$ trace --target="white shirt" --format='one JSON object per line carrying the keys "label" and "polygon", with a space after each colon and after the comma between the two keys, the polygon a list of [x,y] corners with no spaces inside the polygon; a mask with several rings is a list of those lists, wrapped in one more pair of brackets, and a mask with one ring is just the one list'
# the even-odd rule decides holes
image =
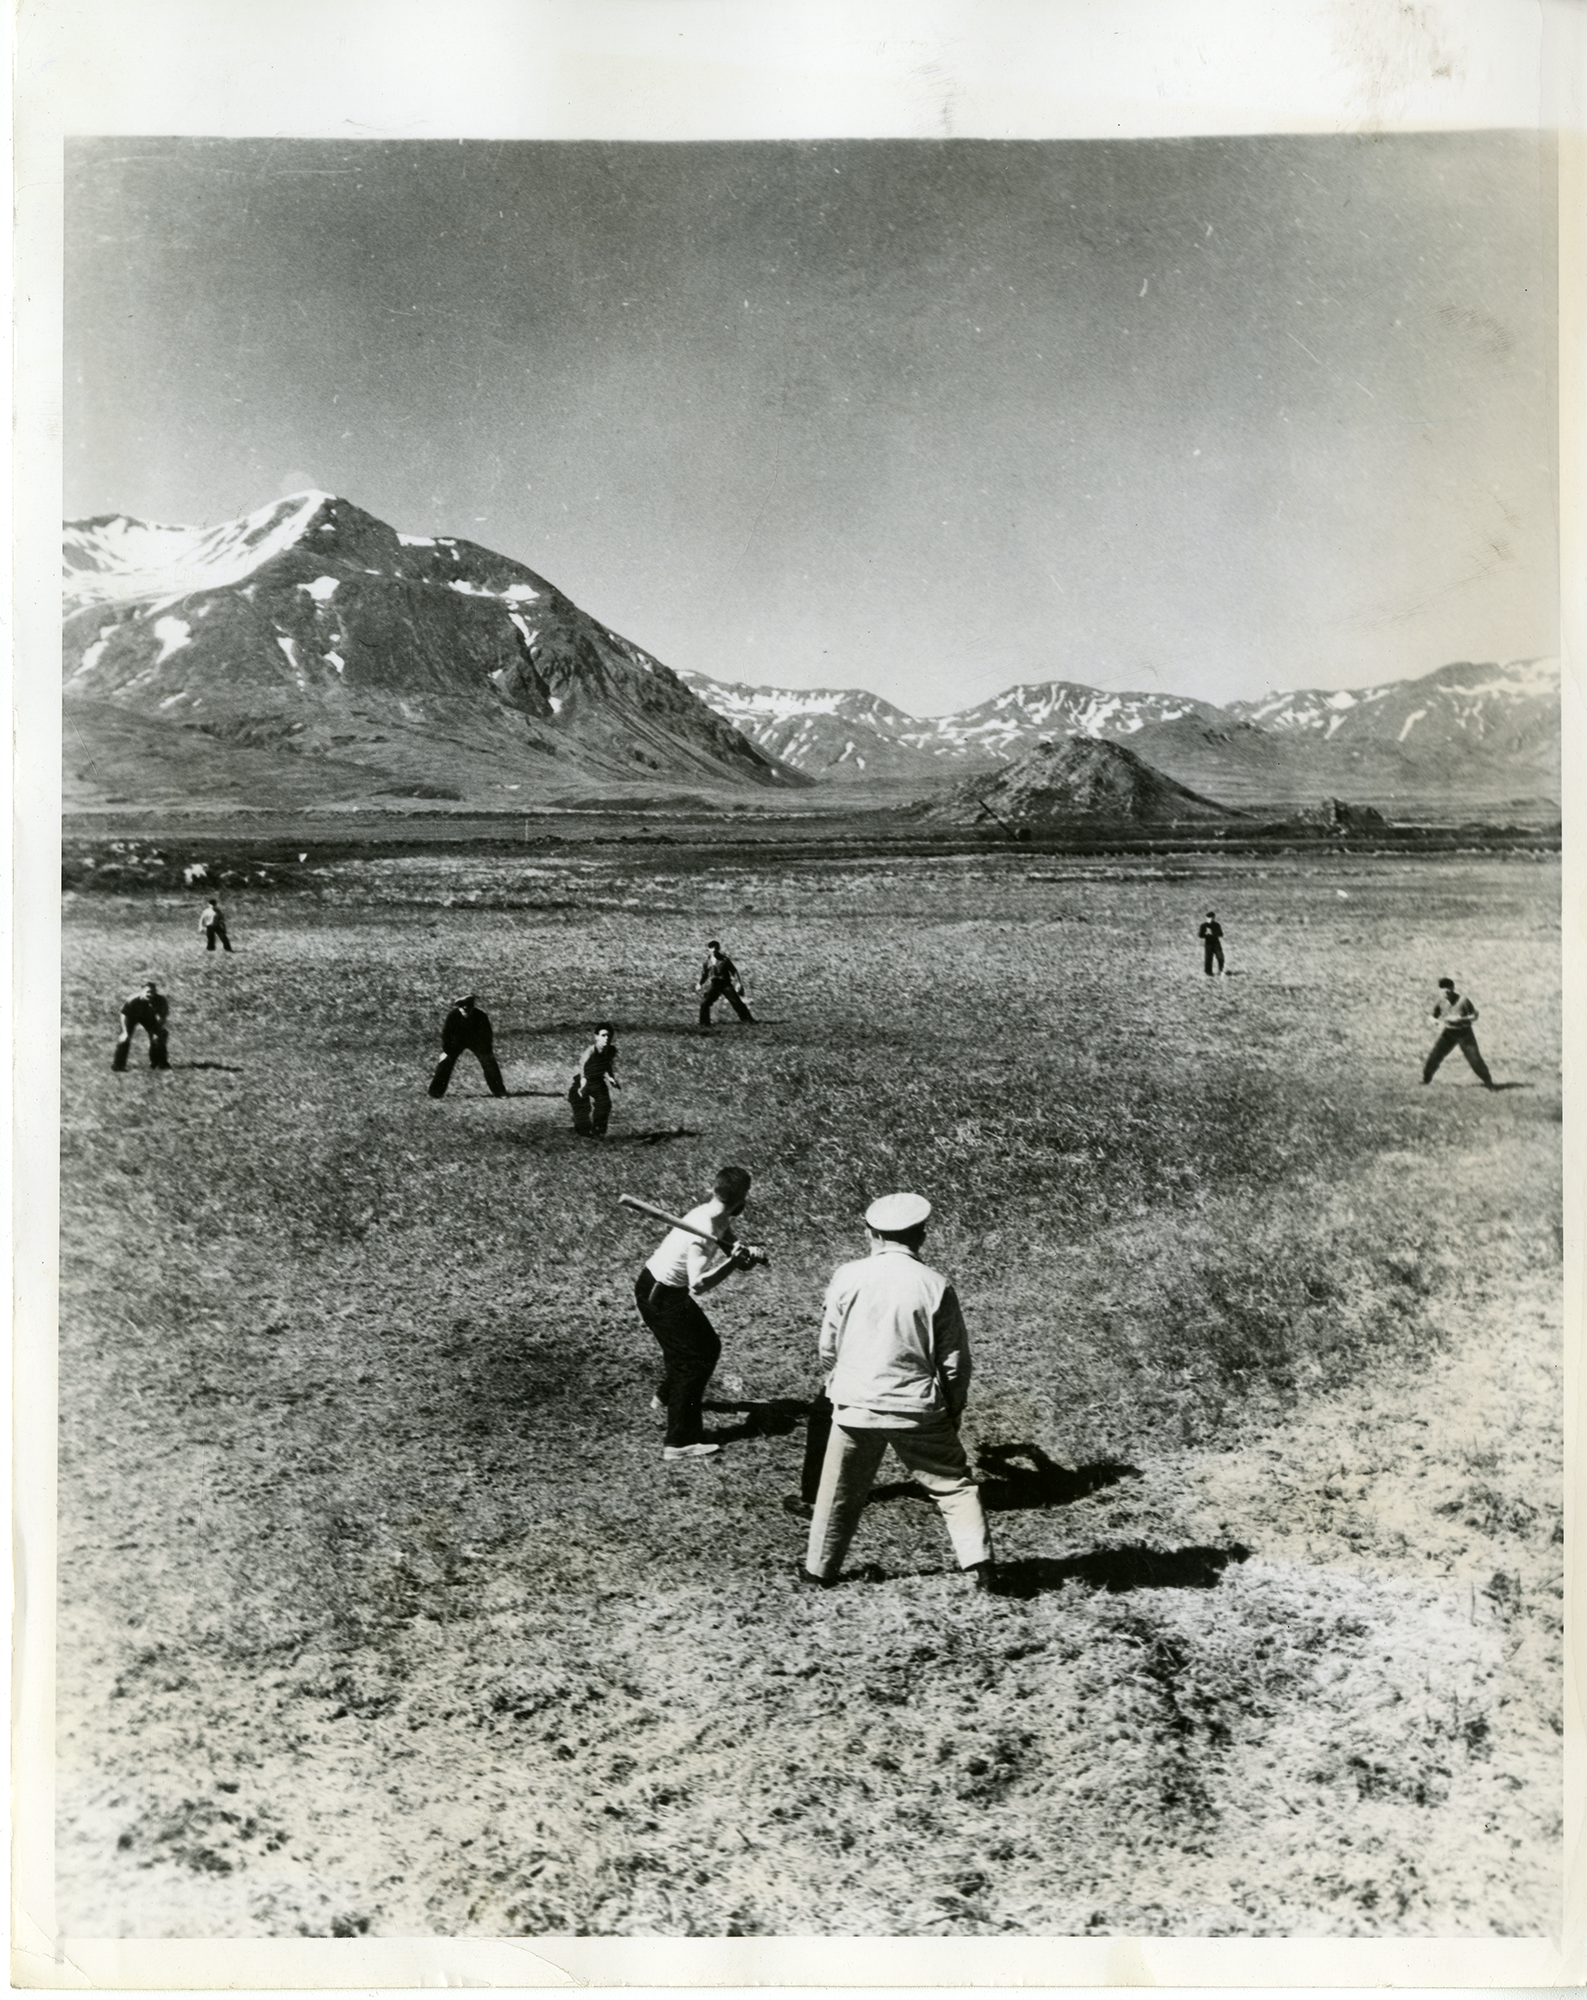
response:
{"label": "white shirt", "polygon": [[[718,1265],[718,1257],[710,1245],[699,1237],[680,1229],[673,1229],[664,1238],[645,1266],[657,1283],[695,1291],[701,1279]],[[695,1228],[709,1230],[725,1252],[731,1250],[736,1240],[725,1206],[720,1200],[714,1198],[688,1212],[684,1219]]]}
{"label": "white shirt", "polygon": [[1470,1027],[1478,1017],[1478,1011],[1469,996],[1458,994],[1451,995],[1444,989],[1439,989],[1437,1003],[1432,1010],[1434,1018],[1440,1020],[1446,1029],[1457,1029]]}

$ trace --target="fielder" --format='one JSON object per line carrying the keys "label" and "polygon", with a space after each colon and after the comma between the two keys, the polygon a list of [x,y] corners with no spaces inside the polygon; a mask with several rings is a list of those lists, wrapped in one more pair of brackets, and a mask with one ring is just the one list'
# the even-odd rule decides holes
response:
{"label": "fielder", "polygon": [[113,1049],[112,1066],[116,1072],[125,1072],[134,1031],[141,1026],[147,1033],[150,1068],[161,1070],[170,1069],[167,1040],[168,1000],[158,989],[154,974],[146,975],[141,991],[128,996],[121,1006],[119,1033]]}
{"label": "fielder", "polygon": [[931,1203],[915,1193],[895,1193],[873,1203],[865,1214],[871,1254],[839,1267],[828,1288],[819,1344],[834,1412],[799,1583],[812,1587],[829,1587],[837,1578],[881,1459],[889,1446],[935,1501],[943,1517],[961,1569],[971,1573],[979,1590],[998,1588],[986,1518],[957,1428],[971,1382],[971,1355],[962,1313],[951,1282],[919,1259]]}
{"label": "fielder", "polygon": [[610,1089],[621,1088],[616,1073],[618,1055],[614,1030],[609,1022],[597,1024],[594,1040],[581,1058],[567,1093],[575,1135],[603,1137],[608,1129],[611,1113]]}
{"label": "fielder", "polygon": [[233,948],[230,941],[224,912],[212,897],[206,903],[199,919],[198,932],[205,940],[206,951],[214,952],[218,943],[229,955]]}
{"label": "fielder", "polygon": [[488,1016],[476,1005],[476,996],[471,994],[458,999],[445,1018],[442,1030],[443,1055],[432,1076],[427,1093],[436,1100],[444,1096],[457,1062],[465,1051],[473,1051],[479,1060],[487,1085],[494,1097],[506,1096],[506,1087],[494,1054],[492,1026]]}
{"label": "fielder", "polygon": [[705,1028],[711,1027],[711,1009],[717,1000],[725,998],[740,1020],[753,1024],[754,1017],[744,999],[744,983],[736,968],[717,940],[709,940],[698,984],[700,996],[699,1025]]}
{"label": "fielder", "polygon": [[1459,994],[1452,979],[1443,978],[1438,981],[1440,995],[1432,1010],[1433,1018],[1442,1022],[1441,1031],[1424,1064],[1422,1084],[1430,1084],[1434,1075],[1448,1054],[1458,1048],[1486,1089],[1496,1089],[1490,1072],[1478,1048],[1474,1030],[1479,1011],[1469,997]]}

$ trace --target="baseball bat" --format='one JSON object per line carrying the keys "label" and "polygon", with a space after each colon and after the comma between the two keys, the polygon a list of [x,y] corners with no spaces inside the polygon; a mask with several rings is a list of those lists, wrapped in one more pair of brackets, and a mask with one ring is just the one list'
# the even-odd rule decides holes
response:
{"label": "baseball bat", "polygon": [[681,1230],[720,1247],[720,1241],[710,1231],[698,1228],[681,1218],[675,1216],[653,1205],[626,1194],[621,1194],[617,1197],[619,1204],[662,1222],[675,1229]]}
{"label": "baseball bat", "polygon": [[[729,1254],[721,1241],[709,1231],[695,1227],[687,1221],[644,1201],[626,1194],[620,1194],[617,1198],[621,1205],[694,1236]],[[741,1245],[752,1257],[754,1261],[763,1264],[769,1261],[765,1252]]]}

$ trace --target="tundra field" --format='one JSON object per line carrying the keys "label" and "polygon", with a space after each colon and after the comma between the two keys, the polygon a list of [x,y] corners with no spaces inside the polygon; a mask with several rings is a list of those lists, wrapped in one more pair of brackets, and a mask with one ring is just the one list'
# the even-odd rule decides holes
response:
{"label": "tundra field", "polygon": [[[195,893],[155,887],[69,896],[65,922],[59,1508],[58,1925],[65,1935],[760,1934],[1529,1935],[1559,1924],[1562,1873],[1559,880],[1556,857],[1070,859],[1012,851],[851,859],[638,844],[523,854],[427,851],[308,861],[291,887],[223,889],[237,955],[202,953]],[[1010,1591],[981,1599],[958,1576],[937,1514],[888,1461],[838,1589],[796,1593],[797,1490],[822,1288],[835,1263],[861,1252],[866,1200],[901,1186],[936,1204],[926,1255],[959,1281],[977,1365],[966,1425]],[[659,1367],[630,1285],[659,1233],[616,1205],[623,1190],[681,1210],[729,1160],[755,1170],[749,1232],[774,1263],[717,1291],[716,1460],[665,1464],[650,1400]],[[473,989],[493,1019],[511,1096],[493,1101],[466,1055],[442,1104],[424,1095],[446,1005]],[[595,1019],[618,1023],[623,1083],[607,1143],[576,1140],[561,1093]],[[172,1073],[110,1072],[116,1006],[150,967],[172,997]],[[1447,972],[1476,995],[1494,1095],[1455,1057],[1422,1089],[1433,979]],[[761,1025],[694,1028],[693,973],[712,934],[745,968]],[[1205,980],[1193,931],[1210,904],[1226,926],[1231,977]]]}

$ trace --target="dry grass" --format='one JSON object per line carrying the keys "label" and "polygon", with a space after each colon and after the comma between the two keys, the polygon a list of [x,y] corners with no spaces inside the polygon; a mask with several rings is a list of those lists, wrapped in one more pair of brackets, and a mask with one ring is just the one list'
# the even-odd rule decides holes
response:
{"label": "dry grass", "polygon": [[[1167,871],[1095,864],[1037,883],[1017,856],[839,866],[604,851],[524,864],[432,855],[343,863],[305,891],[228,895],[237,957],[205,959],[187,897],[85,894],[68,911],[63,1129],[66,1210],[62,1342],[63,1918],[75,1932],[1525,1932],[1553,1921],[1557,1810],[1558,871],[1550,864],[1347,860]],[[932,1255],[959,1278],[979,1365],[968,1435],[986,1457],[1015,1596],[987,1605],[963,1594],[931,1510],[884,1493],[861,1524],[852,1584],[813,1602],[788,1587],[803,1528],[781,1506],[797,1479],[818,1297],[868,1195],[907,1183],[938,1204]],[[651,1240],[613,1201],[622,1188],[683,1204],[726,1158],[750,1163],[774,1272],[719,1294],[727,1451],[712,1465],[663,1466],[647,1404],[655,1365],[627,1288]],[[1427,981],[1448,970],[1477,992],[1498,1097],[1453,1068],[1421,1090]],[[620,1022],[625,1086],[607,1147],[575,1143],[556,1093],[591,1021]],[[422,1096],[444,1005],[473,987],[494,1017],[511,1096],[491,1101],[466,1060],[443,1106]],[[109,1074],[114,1004],[151,963],[173,992],[173,1074]],[[764,1027],[692,1033],[692,970],[704,935],[721,934],[751,974]],[[1234,979],[1203,981],[1192,931],[1210,899],[1229,929]]]}

